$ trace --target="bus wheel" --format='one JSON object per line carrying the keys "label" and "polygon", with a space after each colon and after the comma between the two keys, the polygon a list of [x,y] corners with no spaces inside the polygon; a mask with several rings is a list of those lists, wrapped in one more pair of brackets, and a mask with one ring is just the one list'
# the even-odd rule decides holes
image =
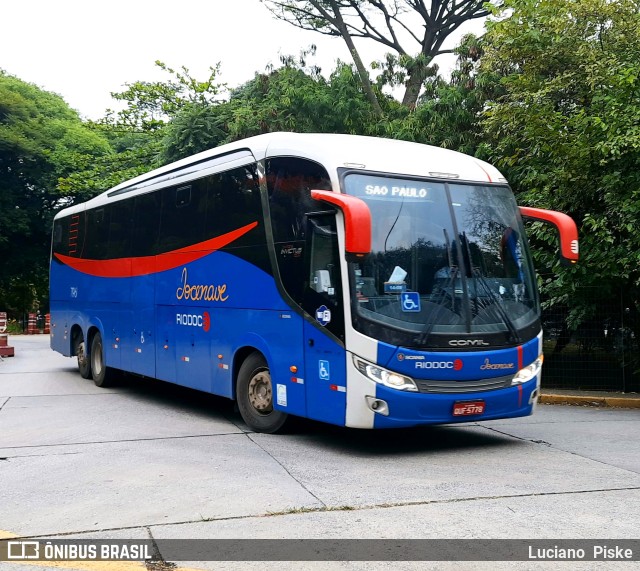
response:
{"label": "bus wheel", "polygon": [[242,418],[251,429],[263,433],[275,433],[282,429],[289,415],[273,408],[273,387],[269,370],[266,362],[262,355],[253,352],[243,363],[239,370],[237,384],[237,402]]}
{"label": "bus wheel", "polygon": [[86,348],[86,344],[81,333],[77,338],[76,342],[75,351],[77,358],[78,367],[81,377],[88,380],[92,376],[90,359],[87,354]]}
{"label": "bus wheel", "polygon": [[95,385],[99,387],[107,387],[111,385],[112,381],[113,373],[105,364],[103,343],[100,333],[96,333],[93,338],[91,345],[91,352],[90,357],[92,374]]}

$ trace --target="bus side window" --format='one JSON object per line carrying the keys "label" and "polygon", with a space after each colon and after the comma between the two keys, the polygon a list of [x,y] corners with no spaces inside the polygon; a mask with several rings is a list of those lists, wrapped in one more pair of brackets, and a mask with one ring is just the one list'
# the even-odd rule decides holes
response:
{"label": "bus side window", "polygon": [[162,253],[193,245],[208,239],[205,229],[205,220],[208,200],[206,180],[200,179],[187,186],[173,187],[166,188],[161,191],[162,197],[162,209],[160,225],[160,233],[158,251]]}
{"label": "bus side window", "polygon": [[157,254],[157,246],[159,230],[159,214],[161,207],[160,192],[152,192],[146,194],[135,196],[135,202],[133,220],[134,220],[133,227],[131,245],[131,256],[136,257],[148,256]]}
{"label": "bus side window", "polygon": [[130,238],[132,226],[133,200],[129,199],[125,199],[112,204],[107,208],[110,212],[110,219],[108,243],[108,250],[107,254],[109,259],[124,258],[130,256]]}
{"label": "bus side window", "polygon": [[340,338],[344,339],[344,316],[340,272],[340,265],[335,214],[318,214],[310,216],[308,220],[306,267],[304,285],[303,308],[310,316],[316,316],[318,310],[324,306],[330,310],[331,320],[323,325],[335,335]]}
{"label": "bus side window", "polygon": [[337,274],[338,270],[337,247],[337,240],[335,228],[331,223],[325,223],[314,217],[310,219],[311,231],[310,242],[310,269],[308,279],[310,288],[329,299],[336,298],[336,289],[339,284],[339,280]]}
{"label": "bus side window", "polygon": [[268,160],[266,164],[266,177],[269,200],[269,210],[279,274],[283,287],[296,302],[301,303],[303,296],[303,284],[305,280],[304,260],[306,243],[305,238],[308,213],[319,210],[319,204],[311,198],[310,189],[331,189],[331,183],[327,172],[320,164],[304,159],[289,157],[276,157]]}
{"label": "bus side window", "polygon": [[[212,236],[230,232],[249,224],[262,221],[262,208],[255,164],[254,164],[211,175],[208,179],[208,187],[209,199],[207,208],[206,227],[209,232],[213,232]],[[230,248],[242,247],[265,244],[263,224],[259,223],[258,227],[231,244]]]}
{"label": "bus side window", "polygon": [[305,215],[310,212],[318,210],[318,203],[311,198],[310,189],[331,189],[330,179],[325,169],[320,165],[309,160],[287,157],[270,159],[267,163],[266,174],[274,242],[280,242],[304,239],[304,234],[306,227]]}
{"label": "bus side window", "polygon": [[86,240],[83,252],[83,258],[101,260],[108,258],[109,217],[110,212],[106,208],[102,207],[97,209],[89,210],[86,214],[87,218],[86,231]]}

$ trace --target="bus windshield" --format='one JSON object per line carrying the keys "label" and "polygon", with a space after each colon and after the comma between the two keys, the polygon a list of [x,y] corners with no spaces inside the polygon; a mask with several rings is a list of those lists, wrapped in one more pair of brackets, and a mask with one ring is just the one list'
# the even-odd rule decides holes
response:
{"label": "bus windshield", "polygon": [[465,337],[481,338],[481,345],[512,345],[522,342],[522,332],[538,326],[539,306],[532,265],[521,219],[513,194],[507,186],[501,186],[387,177],[350,172],[344,178],[345,191],[364,200],[370,208],[372,219],[372,253],[362,262],[350,263],[350,273],[354,324],[358,330],[388,343],[410,347],[465,347]]}

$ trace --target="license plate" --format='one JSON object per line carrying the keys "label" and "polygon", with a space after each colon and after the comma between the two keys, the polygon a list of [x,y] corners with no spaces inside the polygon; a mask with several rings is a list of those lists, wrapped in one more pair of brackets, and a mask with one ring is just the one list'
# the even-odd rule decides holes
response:
{"label": "license plate", "polygon": [[453,416],[457,416],[478,415],[484,413],[485,407],[485,401],[467,401],[465,402],[458,402],[454,403]]}

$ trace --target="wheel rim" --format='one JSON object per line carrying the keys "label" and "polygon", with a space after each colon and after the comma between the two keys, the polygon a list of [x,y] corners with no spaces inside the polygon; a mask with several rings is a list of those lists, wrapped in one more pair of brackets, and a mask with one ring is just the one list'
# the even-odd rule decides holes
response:
{"label": "wheel rim", "polygon": [[253,376],[249,384],[249,388],[248,395],[251,406],[260,414],[268,414],[273,411],[272,390],[271,378],[268,371],[261,371]]}
{"label": "wheel rim", "polygon": [[94,372],[97,377],[101,374],[103,366],[102,361],[102,351],[100,343],[95,343],[92,352],[92,368]]}
{"label": "wheel rim", "polygon": [[77,349],[77,355],[78,363],[80,367],[85,367],[87,364],[87,356],[85,350],[85,345],[84,341],[80,343],[79,342]]}

